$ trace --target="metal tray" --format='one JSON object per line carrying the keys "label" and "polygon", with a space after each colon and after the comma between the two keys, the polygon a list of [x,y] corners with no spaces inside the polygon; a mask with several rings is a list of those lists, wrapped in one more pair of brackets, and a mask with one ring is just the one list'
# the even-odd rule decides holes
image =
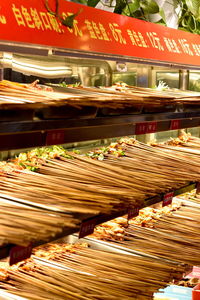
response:
{"label": "metal tray", "polygon": [[[101,250],[106,249],[108,249],[103,251],[107,251],[119,253],[123,253],[122,252],[127,255],[131,255],[138,256],[138,255],[144,257],[169,262],[176,265],[178,264],[177,262],[167,259],[162,258],[152,255],[147,254],[143,252],[134,250],[134,249],[124,247],[114,243],[110,243],[105,241],[97,240],[96,240],[92,238],[89,237],[82,239],[89,244],[98,244],[100,248],[100,251]],[[101,248],[102,246],[104,248],[102,249]]]}
{"label": "metal tray", "polygon": [[77,242],[83,243],[83,242],[88,244],[90,248],[97,250],[101,250],[102,251],[118,253],[120,254],[133,255],[133,253],[128,253],[125,249],[117,248],[113,247],[107,243],[102,241],[98,241],[94,239],[88,238],[83,238],[79,239],[77,234],[73,234],[55,241],[57,244],[57,242],[73,244]]}
{"label": "metal tray", "polygon": [[181,264],[175,261],[159,257],[152,255],[147,254],[143,252],[137,251],[133,249],[127,248],[114,243],[110,243],[105,241],[97,240],[90,237],[86,237],[81,239],[79,239],[77,234],[73,234],[56,241],[57,242],[71,243],[72,244],[78,242],[85,242],[93,249],[109,252],[123,254],[127,255],[140,256],[152,259],[160,260],[163,261],[168,262],[175,265],[179,265]]}

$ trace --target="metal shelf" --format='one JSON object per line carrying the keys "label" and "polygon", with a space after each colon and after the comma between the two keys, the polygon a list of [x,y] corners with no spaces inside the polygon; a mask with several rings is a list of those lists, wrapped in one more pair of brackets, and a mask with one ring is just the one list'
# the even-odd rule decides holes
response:
{"label": "metal shelf", "polygon": [[[119,217],[126,215],[128,211],[127,209],[123,209],[108,215],[103,214],[97,215],[99,216],[94,216],[89,219],[83,221],[83,223],[88,221],[89,220],[95,221],[93,224],[98,225],[113,219]],[[33,248],[48,242],[51,242],[77,232],[78,230],[79,229],[66,228],[65,230],[51,238],[47,241],[39,241],[35,242],[32,246]],[[156,196],[149,198],[144,201],[144,205],[139,208],[143,208],[160,202],[164,200],[163,199],[164,194],[160,194]],[[196,182],[192,182],[187,185],[176,190],[174,190],[174,196],[191,191],[191,190],[195,189],[196,185]],[[10,253],[10,250],[16,245],[14,245],[8,244],[10,245],[5,245],[0,247],[0,259],[2,259],[8,257]]]}
{"label": "metal shelf", "polygon": [[[70,119],[48,120],[44,120],[9,122],[0,122],[0,137],[1,141],[0,146],[0,150],[18,149],[56,144],[60,144],[76,142],[99,139],[132,135],[137,134],[135,135],[158,132],[185,128],[198,127],[200,124],[200,111],[191,111],[189,112],[174,112],[149,114],[131,115],[127,115],[107,117],[97,117],[93,119]],[[144,129],[144,124],[148,126]]]}

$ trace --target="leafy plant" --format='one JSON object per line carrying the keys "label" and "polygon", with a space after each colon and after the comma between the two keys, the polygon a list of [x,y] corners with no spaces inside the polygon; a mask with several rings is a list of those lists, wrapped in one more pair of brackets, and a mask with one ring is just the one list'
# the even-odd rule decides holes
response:
{"label": "leafy plant", "polygon": [[[113,12],[116,13],[132,17],[165,25],[168,24],[167,15],[162,7],[158,7],[159,0],[73,0],[71,1],[87,5],[91,7],[96,7],[100,3],[105,7],[113,8]],[[179,7],[180,9],[178,15],[178,25],[180,29],[194,33],[200,34],[200,0],[165,0],[165,3],[171,4],[171,14]],[[63,25],[72,28],[74,23],[74,19],[82,12],[81,8],[77,13],[69,15],[64,18],[59,14],[59,0],[55,0],[55,8],[54,12],[49,5],[49,0],[45,0],[45,6],[48,12],[53,15],[60,20]],[[157,16],[154,19],[153,16]]]}
{"label": "leafy plant", "polygon": [[105,4],[105,2],[103,3],[99,0],[87,0],[87,5],[95,8],[100,1],[104,6],[113,7],[114,9],[114,13],[122,14],[125,15],[145,20],[149,20],[149,15],[151,14],[155,14],[159,12],[159,7],[155,0],[116,0],[115,4],[114,2],[115,1],[111,0]]}
{"label": "leafy plant", "polygon": [[48,12],[50,14],[56,17],[62,24],[63,25],[70,28],[73,28],[75,18],[82,12],[82,9],[79,9],[79,11],[77,13],[71,14],[64,18],[59,14],[59,0],[55,0],[55,8],[54,12],[50,7],[49,4],[49,0],[45,0],[44,4],[46,9]]}
{"label": "leafy plant", "polygon": [[179,1],[179,3],[181,7],[181,15],[180,13],[178,24],[179,22],[179,29],[180,29],[194,33],[200,34],[200,1],[198,0],[182,0],[184,1]]}
{"label": "leafy plant", "polygon": [[[113,7],[113,12],[124,15],[144,20],[149,21],[155,20],[151,17],[154,15],[157,17],[155,23],[163,24],[166,25],[167,23],[166,15],[163,8],[159,7],[157,3],[159,1],[151,0],[112,0],[108,1],[104,0],[85,0],[87,5],[92,7],[96,7],[100,3],[108,7]],[[200,0],[175,0],[171,1],[167,0],[165,2],[171,5],[172,14],[179,6],[178,21],[178,27],[183,30],[188,31],[195,33],[200,34]],[[80,0],[73,0],[78,1]]]}

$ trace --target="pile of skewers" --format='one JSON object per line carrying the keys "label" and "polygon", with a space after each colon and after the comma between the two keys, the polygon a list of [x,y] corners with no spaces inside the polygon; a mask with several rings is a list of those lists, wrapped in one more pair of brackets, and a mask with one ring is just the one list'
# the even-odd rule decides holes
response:
{"label": "pile of skewers", "polygon": [[32,207],[27,205],[23,205],[13,201],[9,201],[2,198],[0,198],[0,204],[1,208],[0,217],[0,245],[9,244],[14,244],[18,245],[27,246],[31,242],[47,242],[51,238],[55,238],[59,234],[64,233],[65,231],[73,228],[78,230],[78,226],[81,221],[69,214],[65,214]]}
{"label": "pile of skewers", "polygon": [[[10,162],[1,164],[1,204],[2,208],[0,226],[1,235],[0,243],[10,243],[26,245],[31,241],[41,240],[45,241],[67,228],[77,226],[80,219],[87,214],[93,215],[102,212],[106,213],[131,204],[136,206],[141,205],[146,196],[166,191],[176,186],[180,186],[190,180],[198,180],[200,176],[198,168],[200,162],[199,155],[200,139],[188,136],[184,136],[162,145],[145,145],[132,139],[124,139],[105,149],[99,149],[84,155],[69,153],[60,148],[54,153],[46,151],[31,151],[25,155],[21,154],[17,159]],[[65,244],[54,244],[35,250],[33,258],[14,267],[8,268],[6,276],[2,278],[0,286],[4,291],[29,299],[116,299],[120,297],[124,299],[151,299],[154,292],[165,286],[170,282],[181,278],[186,269],[186,265],[197,265],[199,261],[198,255],[199,235],[199,217],[200,208],[198,196],[187,200],[177,201],[171,206],[160,209],[148,208],[141,210],[139,216],[129,221],[129,226],[126,218],[120,218],[101,225],[95,229],[94,235],[89,238],[102,239],[115,249],[120,249],[121,253],[109,252],[87,247],[83,245],[70,246]],[[75,218],[78,212],[80,217]],[[184,255],[181,254],[184,247]]]}
{"label": "pile of skewers", "polygon": [[200,101],[200,97],[199,93],[190,92],[190,91],[185,92],[175,91],[165,91],[163,92],[152,89],[143,88],[128,86],[124,89],[120,89],[119,86],[115,87],[104,88],[82,87],[80,86],[72,88],[59,88],[54,87],[50,88],[38,86],[37,82],[29,85],[21,84],[3,80],[0,83],[0,103],[2,108],[11,107],[19,108],[24,106],[36,108],[51,105],[57,106],[64,105],[69,105],[80,109],[85,106],[91,106],[99,108],[104,108],[119,109],[135,107],[143,108],[148,107],[159,107],[171,105],[172,106],[178,103],[187,104],[198,105]]}
{"label": "pile of skewers", "polygon": [[[43,209],[49,213],[54,212],[61,214],[65,213],[69,219],[71,226],[77,226],[77,219],[81,220],[103,213],[108,214],[133,206],[141,206],[146,198],[177,188],[184,185],[190,181],[200,181],[200,172],[199,168],[200,160],[199,156],[193,151],[186,147],[187,152],[179,151],[180,146],[158,145],[151,146],[140,143],[132,139],[122,139],[117,143],[113,144],[107,149],[100,149],[86,155],[82,155],[74,153],[69,153],[61,148],[57,147],[57,152],[39,151],[34,150],[26,154],[22,154],[14,161],[6,163],[2,163],[0,167],[1,171],[0,181],[1,187],[1,197],[7,200],[17,202],[21,204],[34,206],[35,209]],[[31,172],[35,170],[38,172]]]}
{"label": "pile of skewers", "polygon": [[[99,240],[101,239],[112,243],[112,245],[116,245],[135,251],[139,251],[159,257],[190,265],[199,265],[198,249],[200,240],[199,233],[200,226],[199,221],[200,205],[187,200],[181,200],[180,205],[176,203],[174,206],[160,209],[150,208],[141,209],[139,216],[130,221],[128,226],[122,219],[118,220],[113,220],[111,224],[109,223],[102,224],[96,228],[94,233],[91,237]],[[182,251],[184,248],[184,255],[182,255]]]}
{"label": "pile of skewers", "polygon": [[7,270],[7,277],[0,281],[0,287],[13,294],[21,296],[30,299],[67,299],[119,299],[119,297],[125,299],[151,299],[154,292],[167,285],[169,281],[180,278],[185,270],[183,265],[149,256],[132,255],[124,253],[107,252],[90,248],[86,248],[86,244],[80,245],[69,245],[65,244],[57,244],[47,245],[42,248],[36,249],[33,258],[27,262],[23,262]]}

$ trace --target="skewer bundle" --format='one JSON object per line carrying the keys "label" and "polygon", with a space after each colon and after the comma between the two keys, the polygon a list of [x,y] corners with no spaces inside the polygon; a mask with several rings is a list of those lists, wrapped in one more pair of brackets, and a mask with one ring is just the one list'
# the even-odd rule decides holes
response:
{"label": "skewer bundle", "polygon": [[23,205],[19,205],[10,201],[4,201],[4,199],[0,199],[1,203],[0,222],[0,245],[7,244],[15,244],[25,246],[31,242],[40,241],[48,241],[50,237],[55,237],[59,233],[60,233],[67,228],[72,228],[78,225],[79,221],[73,217],[69,214],[54,213],[37,208],[32,208],[29,206]]}
{"label": "skewer bundle", "polygon": [[[162,217],[159,221],[154,224],[155,228],[142,228],[132,225],[128,229],[124,230],[128,240],[122,243],[129,247],[134,247],[134,249],[141,250],[145,251],[147,253],[171,259],[175,261],[181,262],[192,265],[195,265],[199,263],[198,251],[200,239],[199,234],[200,225],[199,222],[199,217],[200,209],[192,206],[184,206],[178,211],[170,216],[166,216]],[[153,244],[156,244],[156,248],[152,247]],[[184,248],[184,256],[182,252]]]}
{"label": "skewer bundle", "polygon": [[66,244],[54,244],[39,248],[35,253],[34,259],[17,268],[13,267],[8,271],[9,279],[7,282],[1,282],[0,287],[5,289],[11,293],[32,299],[71,299],[131,299],[148,299],[156,291],[160,288],[166,286],[167,283],[174,278],[179,278],[185,269],[183,266],[166,261],[156,260],[146,256],[119,254],[86,248],[83,246],[70,246]]}
{"label": "skewer bundle", "polygon": [[101,212],[105,212],[110,211],[112,207],[120,202],[117,198],[116,193],[101,191],[100,186],[96,191],[94,186],[88,186],[85,184],[77,183],[73,181],[67,181],[62,179],[28,171],[23,171],[20,173],[13,173],[8,176],[0,178],[1,186],[1,195],[8,199],[17,201],[28,204],[33,204],[39,207],[44,207],[47,209],[57,210],[71,213],[90,214],[97,214]]}
{"label": "skewer bundle", "polygon": [[[111,299],[115,300],[120,298],[127,299],[137,299],[137,295],[135,293],[134,288],[131,284],[130,280],[124,278],[124,283],[118,280],[114,281],[109,275],[110,278],[104,278],[97,275],[92,275],[88,273],[82,273],[78,271],[54,266],[50,264],[46,265],[38,261],[32,261],[17,270],[10,270],[8,273],[10,279],[6,282],[1,282],[0,287],[6,290],[12,294],[19,295],[28,299],[38,300],[47,299],[86,299],[94,299],[92,300],[101,299]],[[151,293],[146,289],[143,293],[148,295]]]}
{"label": "skewer bundle", "polygon": [[133,205],[134,206],[142,205],[144,199],[149,196],[153,196],[160,192],[165,192],[173,188],[184,185],[187,181],[196,180],[200,178],[199,164],[200,160],[196,154],[188,153],[183,153],[172,149],[148,146],[141,143],[126,139],[122,142],[125,152],[125,156],[121,157],[115,157],[109,154],[104,161],[95,160],[82,155],[72,154],[71,158],[59,157],[56,159],[46,159],[39,168],[37,173],[24,170],[13,171],[13,165],[9,165],[0,178],[1,190],[1,196],[9,200],[29,205],[33,205],[38,208],[43,208],[49,211],[65,212],[74,215],[79,214],[79,220],[101,213],[106,213]]}
{"label": "skewer bundle", "polygon": [[176,103],[183,103],[198,104],[200,100],[199,93],[171,91],[160,92],[155,90],[135,87],[129,87],[122,92],[111,88],[103,88],[99,89],[95,88],[81,87],[70,89],[64,89],[60,92],[53,91],[42,89],[38,90],[36,85],[25,85],[3,80],[0,83],[0,101],[1,107],[9,107],[13,106],[19,108],[23,106],[30,107],[37,107],[49,104],[59,106],[64,104],[79,108],[81,109],[84,106],[92,106],[100,108],[122,109],[128,107],[139,107],[142,109],[143,106],[157,107],[165,105],[172,105]]}
{"label": "skewer bundle", "polygon": [[[199,263],[199,259],[198,252],[200,240],[199,233],[200,226],[199,219],[200,207],[192,202],[188,201],[183,202],[178,210],[172,211],[175,207],[171,208],[163,208],[158,210],[151,208],[147,208],[140,211],[140,215],[132,220],[130,222],[129,226],[124,226],[122,222],[118,222],[116,225],[108,226],[103,224],[99,226],[91,237],[110,241],[127,248],[163,258],[191,265],[195,265]],[[184,256],[182,252],[184,248]],[[115,235],[120,232],[120,235]]]}
{"label": "skewer bundle", "polygon": [[199,161],[192,160],[190,156],[183,156],[178,154],[173,150],[169,153],[164,149],[159,148],[146,145],[137,142],[133,144],[125,143],[125,157],[109,157],[104,161],[99,161],[80,155],[72,154],[73,159],[61,157],[58,159],[47,159],[39,169],[39,173],[35,173],[24,170],[16,172],[7,171],[7,176],[0,176],[1,189],[2,195],[10,199],[14,198],[24,203],[56,209],[67,212],[75,213],[79,212],[89,214],[108,213],[113,209],[117,209],[131,205],[137,206],[142,204],[144,199],[150,196],[153,196],[160,192],[165,192],[169,190],[183,185],[188,181],[200,179]]}
{"label": "skewer bundle", "polygon": [[[117,158],[113,156],[104,161],[92,160],[80,155],[75,155],[75,160],[68,160],[61,157],[60,161],[56,160],[50,160],[40,168],[39,172],[43,174],[60,177],[73,180],[79,182],[94,184],[100,179],[102,179],[102,185],[108,185],[117,189],[117,187],[124,188],[130,188],[132,196],[136,196],[140,199],[142,195],[153,195],[160,191],[166,190],[178,185],[178,186],[188,181],[198,179],[200,175],[199,169],[196,163],[173,154],[168,154],[161,149],[159,149],[139,143],[135,143],[134,145],[126,145],[125,156]],[[141,179],[145,183],[141,187]]]}
{"label": "skewer bundle", "polygon": [[[86,272],[99,277],[106,278],[115,282],[118,278],[119,282],[124,282],[124,276],[126,276],[128,285],[131,281],[133,284],[133,289],[136,289],[137,284],[140,288],[140,292],[142,292],[142,287],[146,286],[151,290],[158,287],[152,287],[158,285],[163,284],[163,280],[167,282],[173,278],[178,278],[186,268],[180,264],[158,259],[157,261],[156,259],[146,255],[143,256],[117,253],[107,252],[84,247],[80,247],[79,251],[74,251],[69,254],[66,251],[67,244],[63,243],[61,244],[53,244],[46,247],[41,247],[35,250],[35,255],[48,260],[58,263],[68,268],[71,268],[80,272]],[[119,263],[116,265],[116,260]],[[134,280],[137,283],[134,285]],[[138,282],[142,279],[142,282]]]}

